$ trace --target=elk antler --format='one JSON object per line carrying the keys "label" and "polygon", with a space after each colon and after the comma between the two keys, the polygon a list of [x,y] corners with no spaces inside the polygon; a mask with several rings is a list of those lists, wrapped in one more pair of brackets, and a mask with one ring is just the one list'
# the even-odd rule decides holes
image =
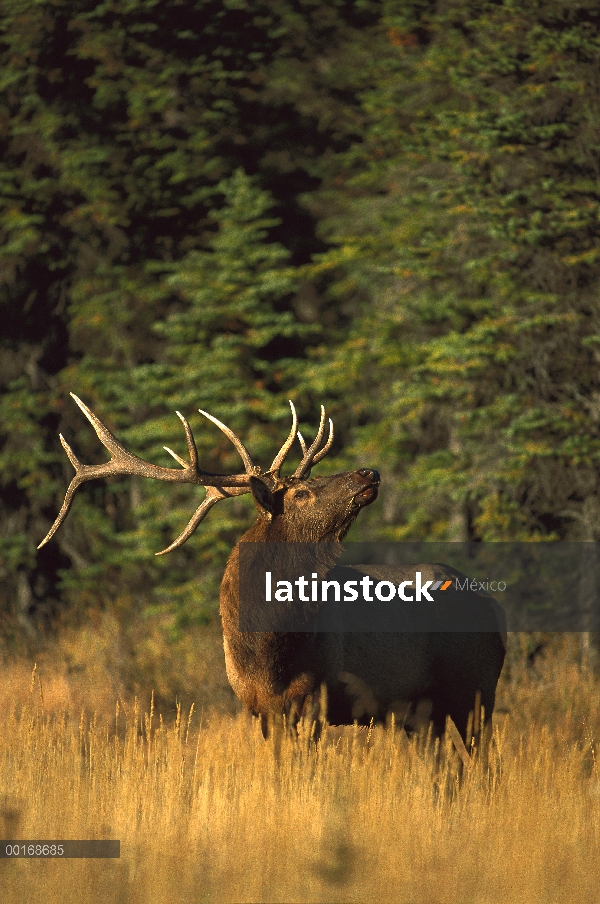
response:
{"label": "elk antler", "polygon": [[64,502],[54,523],[38,549],[45,545],[53,536],[65,519],[70,509],[77,488],[86,480],[117,475],[136,475],[171,482],[193,484],[205,487],[207,491],[204,500],[195,512],[184,530],[171,545],[155,555],[162,555],[183,544],[192,534],[213,505],[222,499],[251,492],[250,481],[251,476],[264,478],[274,490],[280,482],[280,469],[297,435],[302,446],[304,457],[293,477],[301,477],[307,474],[311,465],[320,460],[327,452],[333,439],[333,427],[330,420],[330,436],[325,446],[315,455],[316,450],[322,439],[324,423],[324,408],[321,409],[321,421],[318,434],[308,451],[297,428],[297,414],[290,400],[293,421],[291,431],[274,460],[269,471],[263,474],[258,466],[254,464],[246,448],[233,431],[215,417],[200,409],[201,413],[221,429],[234,445],[241,457],[245,470],[245,474],[227,475],[215,474],[199,469],[197,449],[189,423],[180,412],[176,412],[184,427],[188,447],[189,463],[168,447],[164,447],[181,466],[183,470],[156,466],[130,453],[74,393],[69,393],[93,426],[98,437],[110,454],[110,461],[99,465],[82,465],[62,435],[60,439],[64,449],[76,472],[66,492]]}
{"label": "elk antler", "polygon": [[292,445],[298,434],[298,424],[296,411],[293,402],[289,400],[290,407],[292,412],[292,427],[286,440],[272,463],[268,473],[278,480],[280,477],[280,469]]}
{"label": "elk antler", "polygon": [[329,418],[329,436],[325,444],[320,451],[317,451],[323,437],[325,420],[325,409],[321,405],[321,415],[319,429],[315,438],[311,446],[307,449],[302,435],[298,432],[298,438],[302,448],[303,454],[303,458],[300,464],[294,473],[293,477],[300,478],[309,477],[312,466],[320,461],[327,453],[333,442],[334,436],[333,422]]}

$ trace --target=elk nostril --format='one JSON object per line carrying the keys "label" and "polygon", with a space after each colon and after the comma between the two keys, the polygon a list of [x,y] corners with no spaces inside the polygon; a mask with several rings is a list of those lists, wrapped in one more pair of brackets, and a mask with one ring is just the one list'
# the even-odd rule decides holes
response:
{"label": "elk nostril", "polygon": [[359,469],[357,473],[362,477],[369,479],[374,482],[380,482],[380,477],[379,472],[375,470],[366,468],[361,468],[363,469]]}

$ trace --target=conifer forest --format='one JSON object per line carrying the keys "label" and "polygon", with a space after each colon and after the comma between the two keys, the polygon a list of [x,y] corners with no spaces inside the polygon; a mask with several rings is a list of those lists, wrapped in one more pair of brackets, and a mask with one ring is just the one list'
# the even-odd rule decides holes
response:
{"label": "conifer forest", "polygon": [[[582,904],[597,900],[600,847],[600,611],[593,569],[562,567],[572,548],[597,565],[600,536],[600,3],[583,0],[0,0],[0,840],[0,895],[4,904],[201,904],[349,904]],[[453,542],[466,551],[517,542],[524,556],[504,559],[514,575],[542,553],[552,579],[547,597],[586,616],[575,628],[503,628],[500,605],[471,643],[464,628],[424,629],[357,629],[351,639],[343,618],[319,646],[306,628],[260,628],[258,636],[240,625],[236,551],[228,568],[219,617],[219,586],[230,551],[256,519],[255,548],[288,547],[286,499],[312,493],[278,476],[308,477],[314,458],[325,503],[301,511],[296,523],[328,527],[310,540],[338,540],[361,508],[347,541]],[[86,405],[137,459],[135,474],[112,473]],[[441,558],[422,558],[414,594],[453,585]],[[45,544],[79,463],[105,469],[78,489],[68,516]],[[41,864],[55,840],[120,853]],[[373,565],[379,601],[413,583]],[[336,429],[326,458],[315,442],[322,404]],[[163,552],[218,496],[220,501],[182,546]],[[507,575],[468,573],[464,587],[494,588]],[[294,440],[291,399],[308,452]],[[182,482],[179,466],[214,480]],[[215,418],[240,437],[236,449]],[[374,698],[374,673],[387,696]],[[247,579],[252,607],[259,582]],[[216,482],[232,473],[247,483]]]}
{"label": "conifer forest", "polygon": [[175,409],[191,420],[203,469],[221,472],[239,471],[238,455],[226,438],[196,412],[201,407],[230,425],[264,466],[289,432],[289,397],[296,405],[304,435],[314,436],[322,403],[336,424],[335,444],[319,473],[369,466],[382,472],[381,500],[361,516],[354,540],[596,540],[600,531],[600,11],[594,2],[499,0],[3,0],[0,16],[0,620],[3,648],[9,653],[28,649],[97,614],[118,633],[139,630],[174,645],[215,621],[220,576],[229,550],[254,516],[249,497],[234,498],[214,511],[186,545],[161,558],[153,556],[177,535],[201,500],[201,490],[130,478],[89,482],[79,492],[68,520],[49,544],[35,551],[55,518],[73,472],[57,436],[62,433],[84,463],[105,461],[105,452],[68,392],[76,392],[135,454],[158,464],[173,464],[163,446],[184,452],[184,437]]}

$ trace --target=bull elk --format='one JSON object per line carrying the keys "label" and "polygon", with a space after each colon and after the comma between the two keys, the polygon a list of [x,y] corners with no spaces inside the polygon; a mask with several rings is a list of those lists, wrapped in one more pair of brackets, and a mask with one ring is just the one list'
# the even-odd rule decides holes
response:
{"label": "bull elk", "polygon": [[[257,510],[257,520],[232,550],[221,583],[220,602],[227,676],[236,695],[253,714],[260,716],[264,734],[269,716],[285,714],[292,722],[304,714],[317,721],[322,685],[327,689],[327,717],[332,724],[367,724],[395,715],[408,730],[423,721],[432,722],[435,733],[442,734],[449,715],[464,736],[476,699],[481,701],[487,722],[492,716],[498,679],[503,665],[506,639],[498,604],[485,592],[454,595],[460,605],[484,614],[483,631],[455,631],[349,632],[343,630],[343,612],[340,630],[247,631],[240,624],[240,549],[242,543],[275,544],[266,553],[291,543],[316,544],[315,548],[329,551],[314,561],[315,575],[330,576],[343,539],[362,508],[376,501],[381,477],[375,469],[363,468],[331,476],[310,478],[310,469],[326,455],[333,441],[333,424],[324,443],[325,413],[322,407],[318,433],[308,449],[298,429],[297,414],[291,401],[292,429],[266,472],[255,465],[243,443],[226,425],[205,411],[200,412],[225,433],[240,455],[245,473],[222,475],[204,471],[199,467],[197,449],[188,421],[177,411],[187,438],[188,461],[166,447],[181,469],[156,466],[129,452],[78,397],[71,394],[111,456],[107,463],[90,466],[81,464],[61,434],[60,440],[75,470],[59,514],[41,545],[46,544],[66,518],[77,488],[87,480],[115,475],[139,475],[160,480],[204,486],[207,494],[180,535],[159,556],[185,543],[215,503],[231,496],[252,493]],[[358,565],[340,570],[358,579],[367,576],[400,584],[418,570],[427,579],[452,582],[459,573],[445,565],[418,565],[407,567]],[[296,438],[302,447],[302,460],[291,476],[282,476],[281,469]],[[360,606],[369,606],[365,592],[359,598]]]}

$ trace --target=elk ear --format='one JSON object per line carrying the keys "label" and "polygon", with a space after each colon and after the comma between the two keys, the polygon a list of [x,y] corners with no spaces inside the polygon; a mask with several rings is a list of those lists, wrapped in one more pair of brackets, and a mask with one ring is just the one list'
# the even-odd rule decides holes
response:
{"label": "elk ear", "polygon": [[265,516],[270,520],[274,514],[275,504],[274,497],[270,489],[264,481],[251,475],[250,480],[251,490],[257,507],[261,515]]}

